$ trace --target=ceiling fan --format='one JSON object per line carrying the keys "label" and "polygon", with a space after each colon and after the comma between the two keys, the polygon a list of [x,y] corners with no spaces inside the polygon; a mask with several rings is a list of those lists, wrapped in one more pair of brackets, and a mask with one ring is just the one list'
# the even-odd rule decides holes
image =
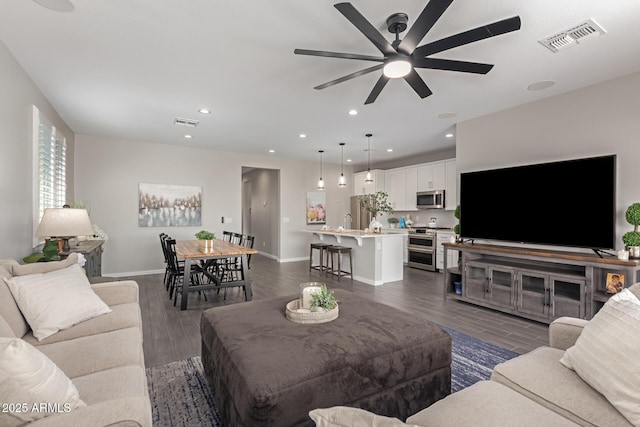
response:
{"label": "ceiling fan", "polygon": [[391,78],[404,78],[407,82],[422,99],[433,93],[416,71],[416,68],[435,69],[480,74],[487,74],[494,66],[490,64],[434,58],[428,56],[474,42],[521,29],[521,19],[516,16],[453,35],[418,47],[419,43],[451,4],[454,0],[430,0],[402,40],[398,35],[407,29],[408,16],[403,13],[396,13],[387,18],[388,31],[395,35],[395,39],[391,44],[350,2],[338,3],[333,6],[344,16],[380,50],[384,57],[345,53],[300,49],[294,49],[295,54],[370,61],[382,63],[325,83],[313,88],[320,90],[381,69],[384,71],[366,100],[364,105],[373,103]]}

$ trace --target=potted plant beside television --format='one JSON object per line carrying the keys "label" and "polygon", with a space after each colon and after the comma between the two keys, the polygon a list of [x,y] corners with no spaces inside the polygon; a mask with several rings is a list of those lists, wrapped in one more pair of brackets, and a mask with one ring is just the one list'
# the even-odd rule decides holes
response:
{"label": "potted plant beside television", "polygon": [[371,230],[378,233],[381,231],[382,225],[377,219],[378,214],[393,214],[394,210],[388,200],[388,193],[381,191],[379,191],[373,194],[358,196],[358,200],[361,207],[372,214],[372,220],[369,226]]}
{"label": "potted plant beside television", "polygon": [[215,238],[215,234],[211,232],[205,230],[201,230],[194,235],[200,242],[200,246],[203,251],[207,252],[213,250],[213,242]]}
{"label": "potted plant beside television", "polygon": [[630,252],[630,257],[635,258],[640,258],[640,232],[638,232],[638,227],[640,224],[640,203],[632,203],[627,210],[625,216],[628,223],[634,226],[634,230],[624,234],[622,239],[625,245]]}

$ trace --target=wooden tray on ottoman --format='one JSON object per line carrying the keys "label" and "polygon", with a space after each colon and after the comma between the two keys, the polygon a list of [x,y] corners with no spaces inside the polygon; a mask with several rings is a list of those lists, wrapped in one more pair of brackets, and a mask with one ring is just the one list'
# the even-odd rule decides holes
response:
{"label": "wooden tray on ottoman", "polygon": [[304,324],[317,324],[329,322],[338,318],[339,314],[339,308],[337,305],[334,309],[327,311],[315,311],[301,313],[296,311],[300,308],[300,298],[287,303],[286,308],[286,318],[293,322]]}

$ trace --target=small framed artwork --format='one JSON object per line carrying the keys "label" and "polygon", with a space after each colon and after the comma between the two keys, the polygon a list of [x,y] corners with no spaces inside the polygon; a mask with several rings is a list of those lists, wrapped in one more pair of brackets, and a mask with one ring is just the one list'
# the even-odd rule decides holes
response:
{"label": "small framed artwork", "polygon": [[326,196],[324,192],[307,192],[306,214],[307,224],[326,224]]}
{"label": "small framed artwork", "polygon": [[624,282],[625,278],[624,274],[614,273],[607,273],[606,280],[606,294],[614,294],[619,292],[624,289]]}

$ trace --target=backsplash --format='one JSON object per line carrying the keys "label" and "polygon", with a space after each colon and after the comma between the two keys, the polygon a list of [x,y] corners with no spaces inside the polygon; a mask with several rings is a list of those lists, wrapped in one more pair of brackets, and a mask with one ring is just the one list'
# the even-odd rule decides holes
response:
{"label": "backsplash", "polygon": [[413,226],[426,226],[431,218],[435,218],[439,227],[444,227],[453,228],[454,225],[457,224],[457,220],[454,215],[454,211],[452,211],[441,209],[426,209],[426,210],[403,212],[404,211],[397,211],[390,216],[398,218],[405,217],[406,220],[409,216],[413,222]]}

